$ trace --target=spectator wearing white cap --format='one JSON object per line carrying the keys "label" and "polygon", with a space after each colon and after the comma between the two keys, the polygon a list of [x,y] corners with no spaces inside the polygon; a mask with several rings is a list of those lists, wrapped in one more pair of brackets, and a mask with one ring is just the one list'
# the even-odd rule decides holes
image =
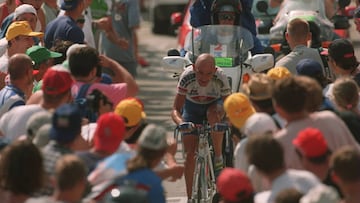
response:
{"label": "spectator wearing white cap", "polygon": [[14,11],[14,12],[5,18],[1,25],[0,36],[1,38],[5,37],[8,28],[12,22],[17,21],[24,21],[22,20],[28,21],[34,31],[42,31],[44,30],[42,25],[38,17],[38,12],[37,3],[39,2],[31,0],[33,2],[29,3],[26,3],[18,5]]}

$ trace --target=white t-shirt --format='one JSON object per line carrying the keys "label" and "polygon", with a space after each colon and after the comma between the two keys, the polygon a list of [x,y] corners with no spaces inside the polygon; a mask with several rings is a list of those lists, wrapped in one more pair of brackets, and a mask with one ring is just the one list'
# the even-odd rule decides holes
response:
{"label": "white t-shirt", "polygon": [[11,141],[13,141],[20,137],[22,135],[26,134],[26,124],[30,117],[37,112],[46,111],[44,108],[37,104],[33,104],[35,105],[29,105],[19,106],[12,109],[3,115],[0,120],[0,130],[3,135],[8,139]]}
{"label": "white t-shirt", "polygon": [[292,188],[293,188],[304,194],[305,194],[312,188],[320,184],[321,184],[317,177],[313,174],[307,171],[305,171],[289,169],[284,173],[278,177],[272,182],[271,186],[271,190],[267,191],[261,192],[255,195],[255,202],[258,203],[273,203],[278,193],[285,189]]}

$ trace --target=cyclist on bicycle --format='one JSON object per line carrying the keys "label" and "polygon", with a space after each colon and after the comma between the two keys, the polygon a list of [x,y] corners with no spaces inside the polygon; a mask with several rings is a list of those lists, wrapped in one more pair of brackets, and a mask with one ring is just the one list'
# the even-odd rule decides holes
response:
{"label": "cyclist on bicycle", "polygon": [[[231,94],[230,86],[226,76],[223,71],[223,70],[215,66],[215,58],[209,54],[200,54],[197,59],[194,66],[188,67],[181,75],[177,87],[177,93],[175,98],[171,115],[174,122],[178,125],[184,122],[191,122],[195,124],[202,124],[204,120],[207,120],[211,126],[222,121],[224,117],[223,102],[227,96]],[[187,194],[190,199],[192,188],[195,160],[195,152],[197,148],[198,140],[196,131],[187,133],[183,133],[183,138],[184,150],[186,154],[185,167],[185,177]],[[223,132],[211,132],[215,156],[215,160],[214,169],[215,173],[219,172],[223,168],[222,149]]]}

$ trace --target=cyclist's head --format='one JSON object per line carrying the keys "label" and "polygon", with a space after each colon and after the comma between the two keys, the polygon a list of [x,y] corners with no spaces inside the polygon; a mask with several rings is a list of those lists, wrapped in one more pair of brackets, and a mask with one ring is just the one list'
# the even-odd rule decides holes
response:
{"label": "cyclist's head", "polygon": [[212,24],[237,25],[239,25],[239,17],[242,10],[241,4],[239,0],[214,0],[211,9],[212,16],[211,21],[212,19]]}
{"label": "cyclist's head", "polygon": [[216,71],[215,62],[215,61],[214,57],[209,54],[201,54],[197,59],[195,63],[194,70],[195,71],[196,79],[200,86],[207,86],[207,85],[211,80]]}

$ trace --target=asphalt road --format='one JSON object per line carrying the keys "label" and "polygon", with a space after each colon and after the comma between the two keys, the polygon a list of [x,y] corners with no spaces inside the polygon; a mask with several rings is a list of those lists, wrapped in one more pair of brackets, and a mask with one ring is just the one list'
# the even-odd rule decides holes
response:
{"label": "asphalt road", "polygon": [[[159,35],[155,35],[151,33],[151,27],[150,23],[145,21],[141,25],[141,27],[138,31],[140,53],[150,64],[150,66],[145,68],[138,67],[138,74],[137,81],[140,88],[139,98],[144,102],[144,106],[148,122],[158,124],[166,128],[168,132],[168,136],[173,136],[173,131],[175,126],[171,119],[170,114],[175,94],[177,80],[172,77],[173,73],[162,67],[161,64],[162,57],[166,56],[168,49],[177,47],[176,42],[176,38],[173,36]],[[163,185],[165,189],[168,202],[178,203],[187,202],[184,178],[174,182],[163,181]],[[180,152],[176,156],[178,162],[182,164],[183,160]],[[177,150],[180,150],[180,144]]]}
{"label": "asphalt road", "polygon": [[[175,93],[177,80],[172,77],[173,73],[161,66],[162,57],[165,57],[168,49],[177,47],[176,41],[176,37],[163,35],[155,35],[151,33],[151,24],[145,20],[138,31],[140,53],[152,64],[148,67],[144,68],[139,67],[137,81],[140,87],[140,92],[139,97],[144,103],[146,113],[148,122],[158,124],[166,128],[168,132],[168,136],[173,136],[173,130],[175,126],[170,117],[170,113]],[[175,182],[170,182],[164,181],[163,185],[165,189],[168,202],[180,203],[181,202],[186,202],[186,196],[184,178]],[[353,43],[355,48],[356,55],[360,60],[360,33],[356,32],[353,21],[351,19],[350,38]],[[182,154],[178,152],[176,156],[179,163],[183,163]]]}

